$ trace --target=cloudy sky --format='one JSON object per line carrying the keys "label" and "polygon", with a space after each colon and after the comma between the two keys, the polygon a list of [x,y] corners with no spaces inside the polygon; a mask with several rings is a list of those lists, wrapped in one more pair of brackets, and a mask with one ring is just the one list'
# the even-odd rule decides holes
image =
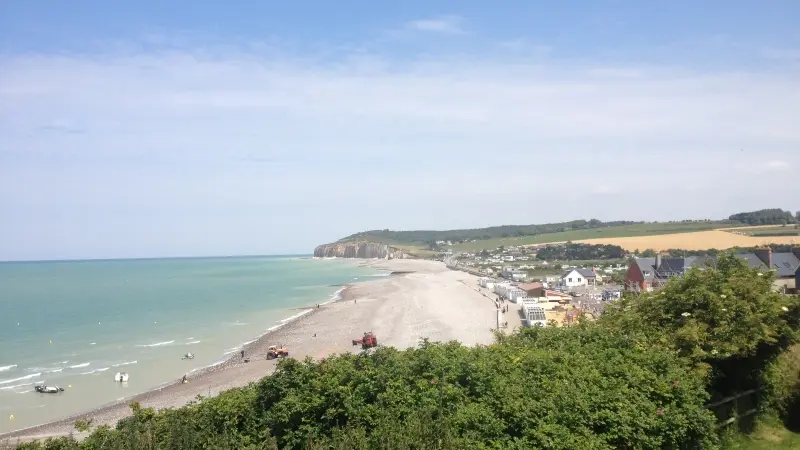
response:
{"label": "cloudy sky", "polygon": [[730,213],[767,207],[800,208],[800,1],[673,1],[659,8],[652,2],[610,1],[338,1],[272,2],[150,1],[124,2],[0,2],[0,260],[301,253],[309,253],[314,246],[365,229],[434,229],[551,222],[583,218],[642,220],[727,217]]}

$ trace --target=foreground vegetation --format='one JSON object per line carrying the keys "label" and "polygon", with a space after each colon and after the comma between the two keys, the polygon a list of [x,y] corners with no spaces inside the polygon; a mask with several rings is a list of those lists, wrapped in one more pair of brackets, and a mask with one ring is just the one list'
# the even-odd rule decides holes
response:
{"label": "foreground vegetation", "polygon": [[[715,425],[720,418],[703,406],[713,399],[751,388],[761,389],[761,417],[791,419],[800,398],[800,348],[796,345],[800,323],[800,306],[794,297],[776,295],[771,289],[771,273],[758,273],[730,255],[722,255],[715,269],[697,270],[671,282],[663,291],[618,301],[597,322],[580,322],[574,327],[524,329],[507,336],[499,334],[495,345],[467,349],[457,343],[421,343],[418,348],[401,351],[383,347],[368,354],[335,356],[321,362],[284,360],[273,376],[183,408],[158,412],[134,406],[133,416],[120,422],[116,428],[100,427],[82,442],[64,438],[22,445],[24,449],[375,449],[535,449],[673,449],[758,448],[758,436],[718,435]],[[796,436],[774,425],[784,433],[781,442],[794,443]]]}

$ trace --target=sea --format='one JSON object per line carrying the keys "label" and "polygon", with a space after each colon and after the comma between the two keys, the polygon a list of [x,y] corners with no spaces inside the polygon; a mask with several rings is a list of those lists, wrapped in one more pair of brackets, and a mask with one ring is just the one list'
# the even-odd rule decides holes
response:
{"label": "sea", "polygon": [[[291,256],[249,257],[19,262],[0,262],[0,434],[61,419],[162,386],[203,368],[220,363],[263,334],[290,322],[307,311],[300,308],[336,300],[343,285],[383,275],[377,269],[361,267],[357,261]],[[64,388],[64,392],[54,395],[36,393],[36,384],[54,385]],[[130,376],[126,383],[114,382],[118,372],[125,372]],[[189,351],[195,359],[181,359]]]}

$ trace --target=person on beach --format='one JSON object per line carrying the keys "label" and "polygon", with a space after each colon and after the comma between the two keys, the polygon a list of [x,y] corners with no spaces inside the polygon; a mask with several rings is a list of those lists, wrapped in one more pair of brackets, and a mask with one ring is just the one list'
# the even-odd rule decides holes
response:
{"label": "person on beach", "polygon": [[241,358],[244,359],[244,354],[245,354],[244,350],[241,350]]}
{"label": "person on beach", "polygon": [[181,381],[183,385],[187,383],[187,376],[188,375],[184,374]]}

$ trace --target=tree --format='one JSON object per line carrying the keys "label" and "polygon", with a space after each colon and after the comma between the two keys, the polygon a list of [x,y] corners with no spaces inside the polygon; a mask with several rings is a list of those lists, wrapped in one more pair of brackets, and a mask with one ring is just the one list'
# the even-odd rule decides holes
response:
{"label": "tree", "polygon": [[770,271],[760,272],[756,269],[750,269],[745,262],[730,253],[724,253],[718,258],[715,268],[692,269],[681,277],[673,279],[660,291],[623,299],[608,307],[599,322],[608,327],[616,329],[648,345],[673,349],[676,354],[708,379],[713,392],[730,392],[745,389],[758,383],[767,364],[775,355],[797,340],[800,320],[800,308],[796,297],[778,295],[771,286],[775,275]]}

